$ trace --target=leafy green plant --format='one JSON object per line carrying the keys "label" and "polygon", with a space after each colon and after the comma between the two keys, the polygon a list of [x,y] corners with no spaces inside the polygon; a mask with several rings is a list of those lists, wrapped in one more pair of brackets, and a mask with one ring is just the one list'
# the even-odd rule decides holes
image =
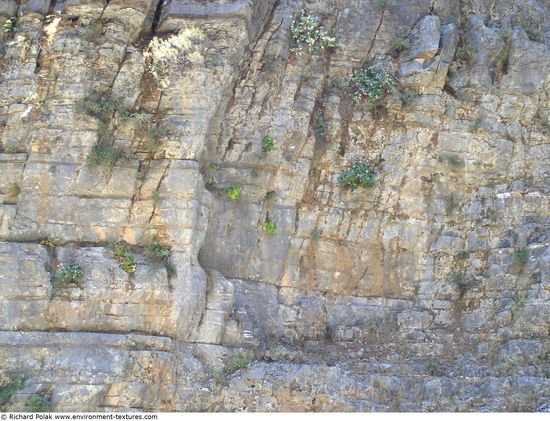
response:
{"label": "leafy green plant", "polygon": [[232,186],[228,188],[226,193],[228,198],[232,200],[237,200],[240,198],[241,194],[241,187],[233,186]]}
{"label": "leafy green plant", "polygon": [[291,25],[291,31],[296,50],[300,50],[304,46],[308,49],[310,53],[315,54],[322,52],[326,48],[335,47],[337,43],[337,39],[329,35],[329,33],[321,27],[315,18],[306,15],[303,9],[301,15],[294,20]]}
{"label": "leafy green plant", "polygon": [[427,366],[427,373],[431,376],[437,376],[440,372],[439,368],[434,362],[430,362]]}
{"label": "leafy green plant", "polygon": [[524,265],[528,262],[529,258],[529,254],[528,250],[524,249],[523,249],[515,251],[513,257],[514,262]]}
{"label": "leafy green plant", "polygon": [[328,125],[325,114],[322,109],[318,108],[313,112],[313,126],[316,134],[320,139],[324,139],[328,129]]}
{"label": "leafy green plant", "polygon": [[224,384],[226,382],[227,378],[226,374],[223,372],[218,371],[214,371],[212,374],[212,379],[213,379],[215,384],[220,385]]}
{"label": "leafy green plant", "polygon": [[469,67],[472,65],[475,54],[478,51],[470,44],[466,44],[457,48],[456,55],[456,56],[460,61],[464,63]]}
{"label": "leafy green plant", "polygon": [[114,147],[110,146],[96,145],[92,147],[92,148],[87,158],[87,165],[91,168],[100,168],[103,170],[108,170],[112,168],[115,164],[118,156],[118,154]]}
{"label": "leafy green plant", "polygon": [[19,196],[21,192],[21,189],[18,184],[14,183],[13,183],[8,186],[7,193],[5,198],[7,203],[16,203]]}
{"label": "leafy green plant", "polygon": [[271,151],[276,148],[276,142],[271,136],[267,135],[263,137],[262,142],[262,149],[264,153],[267,153]]}
{"label": "leafy green plant", "polygon": [[202,58],[202,53],[200,45],[206,36],[199,28],[189,28],[183,29],[176,34],[164,39],[154,37],[149,43],[147,47],[144,51],[144,56],[146,60],[146,69],[153,78],[160,89],[166,89],[170,84],[171,77],[175,71],[181,71],[198,61]]}
{"label": "leafy green plant", "polygon": [[475,284],[473,281],[467,279],[463,273],[459,272],[452,272],[449,277],[449,280],[456,285],[459,289],[461,293],[463,293],[473,288],[474,288]]}
{"label": "leafy green plant", "polygon": [[37,394],[33,394],[26,400],[25,405],[25,410],[28,412],[37,412],[41,413],[46,412],[53,412],[53,406],[52,402],[44,397]]}
{"label": "leafy green plant", "polygon": [[357,104],[364,100],[371,105],[375,104],[382,99],[389,93],[394,91],[396,86],[396,82],[395,78],[386,72],[380,64],[374,64],[360,70],[353,75],[351,80],[353,85],[353,89],[352,98],[353,102]]}
{"label": "leafy green plant", "polygon": [[496,183],[492,181],[488,181],[485,186],[486,187],[492,190],[495,190],[497,187]]}
{"label": "leafy green plant", "polygon": [[145,137],[147,144],[149,150],[155,150],[158,146],[159,141],[164,137],[168,135],[168,131],[167,128],[161,125],[162,126],[152,126],[148,128]]}
{"label": "leafy green plant", "polygon": [[129,114],[128,110],[120,101],[109,98],[87,98],[77,103],[76,108],[77,112],[96,118],[103,122],[109,121],[114,115],[117,112],[126,119]]}
{"label": "leafy green plant", "polygon": [[464,250],[457,253],[457,258],[460,260],[468,260],[470,256],[470,252]]}
{"label": "leafy green plant", "polygon": [[0,408],[4,407],[11,400],[12,396],[25,387],[26,382],[26,378],[18,378],[9,381],[0,387]]}
{"label": "leafy green plant", "polygon": [[338,178],[339,182],[350,188],[353,191],[360,187],[367,189],[373,187],[375,184],[375,172],[373,168],[366,163],[362,162],[357,162],[352,164],[349,168],[340,174]]}
{"label": "leafy green plant", "polygon": [[135,272],[136,268],[135,260],[133,256],[125,245],[120,243],[116,243],[110,246],[112,252],[115,258],[118,262],[121,269],[127,273],[130,274]]}
{"label": "leafy green plant", "polygon": [[7,19],[2,25],[4,33],[9,34],[11,34],[15,32],[15,28],[16,18],[14,17]]}
{"label": "leafy green plant", "polygon": [[145,246],[144,251],[145,256],[152,261],[157,263],[166,262],[171,257],[173,253],[169,247],[162,246],[156,238],[151,243]]}
{"label": "leafy green plant", "polygon": [[446,155],[444,158],[450,166],[457,169],[465,166],[465,160],[456,155],[450,155]]}
{"label": "leafy green plant", "polygon": [[225,368],[225,373],[230,374],[240,369],[249,367],[252,361],[252,354],[248,352],[240,352],[233,355],[228,361]]}
{"label": "leafy green plant", "polygon": [[53,235],[47,235],[46,238],[41,241],[41,244],[46,246],[51,249],[55,248],[56,247],[60,244],[60,239]]}
{"label": "leafy green plant", "polygon": [[267,220],[263,225],[263,229],[266,233],[271,235],[275,233],[276,231],[276,225],[273,221],[269,220]]}
{"label": "leafy green plant", "polygon": [[166,270],[168,278],[169,278],[173,277],[177,275],[177,270],[175,265],[170,262],[166,261],[164,264],[164,266]]}
{"label": "leafy green plant", "polygon": [[84,275],[82,269],[79,265],[73,264],[74,265],[65,266],[61,265],[57,271],[54,276],[54,288],[64,287],[70,284],[74,284],[79,285]]}

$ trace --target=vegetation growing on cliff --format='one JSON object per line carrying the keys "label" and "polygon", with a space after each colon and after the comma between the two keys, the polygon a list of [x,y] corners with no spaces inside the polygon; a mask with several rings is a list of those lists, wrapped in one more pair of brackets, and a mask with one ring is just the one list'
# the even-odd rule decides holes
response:
{"label": "vegetation growing on cliff", "polygon": [[265,154],[271,151],[276,148],[276,143],[273,137],[267,135],[263,137],[262,142],[262,150]]}
{"label": "vegetation growing on cliff", "polygon": [[227,189],[227,197],[232,200],[237,200],[240,198],[241,192],[241,187],[236,186],[232,186]]}
{"label": "vegetation growing on cliff", "polygon": [[375,183],[375,172],[373,168],[366,163],[362,162],[356,162],[351,165],[343,172],[339,175],[338,180],[339,182],[348,187],[353,191],[357,189],[358,187],[362,187],[367,189],[373,187]]}
{"label": "vegetation growing on cliff", "polygon": [[316,54],[321,53],[324,49],[337,46],[337,39],[329,34],[318,22],[315,18],[307,15],[302,10],[302,14],[293,21],[291,25],[291,29],[294,45],[294,49],[299,51],[305,48],[312,54]]}
{"label": "vegetation growing on cliff", "polygon": [[158,240],[154,239],[153,241],[145,246],[144,251],[145,256],[150,260],[156,263],[166,262],[173,253],[168,247],[162,246]]}
{"label": "vegetation growing on cliff", "polygon": [[184,29],[166,39],[155,37],[151,40],[144,52],[144,56],[146,60],[146,69],[151,75],[160,89],[166,89],[170,84],[171,74],[177,69],[181,70],[187,67],[191,64],[201,59],[202,55],[200,47],[200,42],[205,39],[205,35],[199,28]]}
{"label": "vegetation growing on cliff", "polygon": [[269,220],[267,220],[263,225],[263,230],[268,234],[274,234],[276,231],[276,225],[273,221]]}
{"label": "vegetation growing on cliff", "polygon": [[31,412],[49,412],[53,411],[53,406],[52,402],[48,399],[42,396],[37,394],[33,394],[27,399],[25,403],[25,407],[26,411]]}
{"label": "vegetation growing on cliff", "polygon": [[54,288],[64,287],[70,284],[74,284],[78,285],[83,278],[83,272],[81,267],[76,264],[71,264],[73,265],[65,266],[61,265],[57,271],[54,277]]}
{"label": "vegetation growing on cliff", "polygon": [[393,92],[397,85],[395,77],[386,72],[380,64],[376,64],[372,65],[368,65],[357,72],[352,76],[353,91],[352,98],[354,103],[360,103],[361,101],[365,101],[369,104],[374,105],[388,94]]}
{"label": "vegetation growing on cliff", "polygon": [[129,274],[135,272],[136,266],[134,256],[130,252],[128,248],[124,244],[116,243],[110,246],[112,252],[115,258],[118,262],[121,269]]}
{"label": "vegetation growing on cliff", "polygon": [[0,386],[0,408],[3,408],[11,399],[14,394],[21,390],[25,387],[26,379],[24,378],[17,378],[15,379],[6,379]]}

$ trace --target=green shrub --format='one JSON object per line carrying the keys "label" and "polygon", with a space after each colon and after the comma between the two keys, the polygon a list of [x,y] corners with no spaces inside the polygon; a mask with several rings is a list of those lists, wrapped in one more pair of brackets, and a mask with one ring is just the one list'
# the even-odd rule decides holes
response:
{"label": "green shrub", "polygon": [[126,117],[130,114],[127,109],[120,101],[108,98],[101,98],[97,99],[87,98],[78,103],[76,107],[77,112],[96,118],[103,122],[108,122],[114,115],[117,111],[121,116]]}
{"label": "green shrub", "polygon": [[497,187],[496,183],[492,181],[490,181],[486,183],[485,187],[486,187],[492,190],[495,190]]}
{"label": "green shrub", "polygon": [[53,412],[53,405],[50,400],[37,394],[33,394],[26,400],[25,405],[25,410],[28,412],[40,412],[38,413],[47,412]]}
{"label": "green shrub", "polygon": [[2,24],[4,33],[9,34],[11,34],[15,32],[15,27],[16,19],[17,18],[13,17],[8,19]]}
{"label": "green shrub", "polygon": [[213,379],[215,384],[220,385],[224,384],[226,382],[227,378],[225,372],[215,371],[212,373],[212,379]]}
{"label": "green shrub", "polygon": [[294,20],[291,25],[291,31],[296,50],[300,50],[302,47],[306,47],[310,53],[315,54],[322,52],[325,48],[334,47],[336,46],[337,42],[336,38],[329,35],[329,33],[321,27],[315,18],[306,15],[303,9],[301,15]]}
{"label": "green shrub", "polygon": [[240,198],[241,194],[241,187],[233,186],[232,186],[228,188],[226,193],[228,198],[232,200],[237,200]]}
{"label": "green shrub", "polygon": [[518,250],[514,253],[513,258],[514,262],[524,265],[528,262],[529,258],[529,254],[528,250],[524,249],[520,249],[522,250]]}
{"label": "green shrub", "polygon": [[276,142],[271,136],[267,135],[263,137],[262,142],[262,149],[264,153],[267,153],[271,151],[276,148]]}
{"label": "green shrub", "polygon": [[13,183],[8,186],[7,193],[5,199],[7,203],[16,203],[19,196],[21,192],[21,189],[18,184],[14,183]]}
{"label": "green shrub", "polygon": [[169,132],[164,126],[150,126],[147,130],[145,137],[146,145],[147,149],[151,151],[155,151],[159,147],[159,142],[162,138],[167,136]]}
{"label": "green shrub", "polygon": [[465,166],[465,160],[456,155],[448,155],[444,157],[446,158],[445,159],[450,166],[454,168],[461,168]]}
{"label": "green shrub", "polygon": [[469,67],[472,65],[475,54],[477,52],[475,48],[470,44],[466,44],[457,48],[456,55],[456,56],[460,61],[464,63]]}
{"label": "green shrub", "polygon": [[383,99],[386,95],[395,90],[396,84],[395,78],[386,72],[381,65],[377,64],[366,67],[360,70],[353,75],[351,80],[353,85],[354,90],[352,96],[354,103],[359,103],[363,100],[372,105]]}
{"label": "green shrub", "polygon": [[98,145],[92,146],[92,148],[87,158],[87,164],[90,168],[94,169],[98,168],[104,171],[110,170],[115,164],[117,160],[119,153],[114,147],[110,146]]}
{"label": "green shrub", "polygon": [[167,262],[164,263],[164,266],[166,270],[168,278],[169,278],[173,277],[177,275],[177,271],[176,266],[171,263],[167,261]]}
{"label": "green shrub", "polygon": [[60,242],[60,239],[59,239],[53,235],[48,235],[46,238],[41,241],[41,244],[46,246],[51,249],[52,249],[58,246]]}
{"label": "green shrub", "polygon": [[162,39],[155,37],[150,41],[144,52],[144,56],[146,60],[146,69],[153,78],[160,89],[166,89],[170,84],[171,75],[176,71],[181,71],[188,67],[202,58],[202,54],[200,46],[201,41],[205,38],[205,34],[199,29],[195,28],[183,29],[176,34],[171,36],[166,39]]}
{"label": "green shrub", "polygon": [[468,280],[463,273],[457,272],[452,272],[449,277],[450,281],[456,285],[459,289],[461,293],[463,293],[473,288],[474,288],[475,284],[472,280]]}
{"label": "green shrub", "polygon": [[74,265],[65,266],[61,265],[57,271],[54,277],[54,286],[55,288],[68,286],[68,284],[73,284],[80,285],[80,283],[83,278],[83,271],[79,265],[73,264]]}
{"label": "green shrub", "polygon": [[151,243],[145,246],[144,251],[145,256],[150,260],[154,262],[159,263],[166,262],[173,254],[170,248],[162,246],[156,238]]}
{"label": "green shrub", "polygon": [[470,252],[464,250],[457,253],[457,258],[460,260],[465,260],[469,259],[470,255]]}
{"label": "green shrub", "polygon": [[110,246],[112,252],[115,258],[118,262],[121,269],[129,274],[134,273],[136,269],[136,266],[134,256],[130,252],[126,246],[120,243],[116,243]]}
{"label": "green shrub", "polygon": [[10,381],[0,387],[0,408],[4,407],[11,400],[12,396],[25,387],[26,382],[26,378],[18,378]]}
{"label": "green shrub", "polygon": [[263,225],[263,230],[268,234],[274,234],[276,231],[276,225],[273,221],[269,220],[267,220]]}
{"label": "green shrub", "polygon": [[456,209],[460,206],[460,204],[455,194],[453,193],[444,198],[445,202],[445,209],[447,216],[452,216],[452,215]]}
{"label": "green shrub", "polygon": [[427,366],[427,373],[431,376],[437,376],[440,372],[439,368],[434,362],[430,362]]}
{"label": "green shrub", "polygon": [[322,109],[318,108],[313,112],[313,126],[316,134],[320,139],[324,139],[328,129],[328,125],[325,114]]}
{"label": "green shrub", "polygon": [[252,361],[252,354],[248,352],[242,353],[240,352],[233,355],[228,361],[225,368],[225,372],[228,374],[232,373],[240,369],[249,367]]}
{"label": "green shrub", "polygon": [[373,187],[375,184],[375,172],[373,168],[367,164],[363,162],[357,162],[352,164],[349,168],[340,174],[338,178],[339,182],[351,188],[352,192],[359,187],[362,187],[366,189]]}

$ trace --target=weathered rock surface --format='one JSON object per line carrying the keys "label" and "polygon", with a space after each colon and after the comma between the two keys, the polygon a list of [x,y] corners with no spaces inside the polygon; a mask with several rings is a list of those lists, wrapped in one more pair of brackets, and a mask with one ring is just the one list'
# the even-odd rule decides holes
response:
{"label": "weathered rock surface", "polygon": [[[23,410],[28,397],[36,393],[51,400],[56,410],[243,411],[549,411],[550,402],[550,5],[545,0],[450,1],[415,0],[398,4],[373,1],[173,0],[4,1],[0,6],[0,75],[0,380],[27,378],[24,387],[12,395],[2,410]],[[175,63],[163,85],[156,84],[146,46],[154,36],[165,38],[198,28],[192,58]],[[371,60],[395,76],[397,89],[410,95],[402,100],[396,91],[375,108],[352,102],[352,75]],[[338,39],[338,45],[319,54],[296,50],[289,27],[304,8]],[[369,162],[376,170],[375,187],[351,191],[339,182],[339,174],[355,161]],[[91,165],[90,156],[99,144],[117,152],[108,171]],[[83,274],[79,282],[58,283],[60,269],[78,265]],[[147,247],[154,239],[171,248],[172,256],[155,261]],[[83,112],[83,100],[111,103],[107,114]],[[124,268],[112,247],[124,243],[133,260]],[[275,140],[275,149],[266,153],[261,142],[266,134]],[[228,187],[241,187],[239,200],[229,198]],[[273,235],[262,228],[267,220],[277,224]],[[395,39],[409,45],[395,55]]]}

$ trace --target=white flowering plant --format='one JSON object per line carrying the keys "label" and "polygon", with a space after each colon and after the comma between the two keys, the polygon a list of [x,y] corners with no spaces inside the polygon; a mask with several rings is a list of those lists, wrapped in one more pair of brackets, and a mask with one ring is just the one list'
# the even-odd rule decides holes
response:
{"label": "white flowering plant", "polygon": [[296,50],[301,50],[304,46],[308,49],[310,53],[315,54],[321,53],[326,48],[335,47],[337,44],[337,38],[330,35],[318,22],[315,18],[307,15],[302,10],[302,14],[293,21],[291,25],[291,31]]}

